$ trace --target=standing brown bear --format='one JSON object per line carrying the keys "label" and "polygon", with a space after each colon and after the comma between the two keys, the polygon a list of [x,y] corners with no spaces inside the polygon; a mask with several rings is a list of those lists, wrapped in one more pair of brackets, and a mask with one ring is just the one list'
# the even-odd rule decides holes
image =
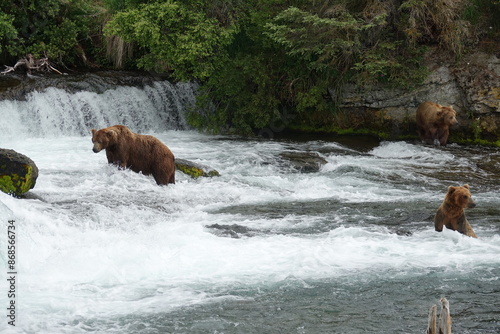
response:
{"label": "standing brown bear", "polygon": [[148,135],[142,135],[134,133],[128,128],[122,125],[116,125],[98,130],[92,129],[93,152],[98,153],[105,148],[108,163],[115,164],[122,168],[129,168],[135,172],[141,172],[146,175],[152,175],[158,185],[166,185],[170,183],[175,183],[175,160],[174,156],[168,147],[155,137]]}
{"label": "standing brown bear", "polygon": [[416,114],[416,121],[418,133],[421,140],[428,144],[441,145],[446,146],[449,134],[449,127],[458,123],[456,117],[456,113],[452,106],[443,106],[439,104],[431,102],[423,102],[418,106]]}
{"label": "standing brown bear", "polygon": [[471,197],[469,187],[466,183],[463,187],[457,186],[459,187],[450,186],[443,202],[437,211],[434,218],[435,228],[436,231],[441,232],[444,224],[449,229],[454,230],[471,237],[478,238],[465,216],[464,209],[467,208],[474,208],[476,205]]}

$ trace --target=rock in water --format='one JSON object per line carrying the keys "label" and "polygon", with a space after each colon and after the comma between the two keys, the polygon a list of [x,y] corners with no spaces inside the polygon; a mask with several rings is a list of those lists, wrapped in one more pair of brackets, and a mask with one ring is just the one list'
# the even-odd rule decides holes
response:
{"label": "rock in water", "polygon": [[7,149],[0,149],[0,190],[8,194],[16,196],[20,196],[34,187],[38,176],[38,169],[35,163],[28,157],[13,150]]}
{"label": "rock in water", "polygon": [[287,160],[291,166],[299,172],[304,173],[311,173],[318,172],[323,165],[327,163],[327,160],[321,157],[318,153],[314,152],[294,152],[283,152],[279,154],[280,158]]}
{"label": "rock in water", "polygon": [[207,177],[220,176],[219,172],[207,166],[183,159],[179,159],[175,158],[175,164],[177,169],[189,175],[194,178],[197,178],[201,176]]}

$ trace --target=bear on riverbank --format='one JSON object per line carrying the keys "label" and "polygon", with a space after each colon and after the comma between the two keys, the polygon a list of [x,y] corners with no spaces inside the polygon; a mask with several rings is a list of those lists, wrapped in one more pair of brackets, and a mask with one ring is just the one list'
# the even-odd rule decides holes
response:
{"label": "bear on riverbank", "polygon": [[166,185],[170,183],[175,183],[175,159],[170,149],[159,140],[152,136],[133,133],[130,129],[122,125],[116,125],[98,130],[92,129],[93,152],[98,153],[105,148],[108,163],[115,164],[122,168],[129,168],[135,172],[141,172],[146,175],[152,175],[158,185]]}
{"label": "bear on riverbank", "polygon": [[456,113],[452,106],[443,106],[439,104],[431,102],[423,102],[418,106],[416,114],[416,121],[417,129],[420,139],[427,144],[442,145],[446,145],[448,139],[450,126],[457,124]]}
{"label": "bear on riverbank", "polygon": [[467,208],[474,208],[476,205],[471,197],[469,187],[466,183],[464,186],[459,187],[450,186],[443,202],[437,211],[434,217],[435,229],[436,231],[441,232],[444,225],[449,229],[454,230],[471,237],[478,238],[465,216],[464,209]]}

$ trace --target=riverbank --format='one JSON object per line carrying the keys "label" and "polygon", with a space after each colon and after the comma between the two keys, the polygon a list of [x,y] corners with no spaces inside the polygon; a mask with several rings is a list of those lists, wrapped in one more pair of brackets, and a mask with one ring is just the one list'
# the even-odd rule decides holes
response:
{"label": "riverbank", "polygon": [[[343,102],[337,110],[325,115],[304,115],[292,112],[262,129],[256,129],[254,133],[265,138],[279,137],[281,132],[304,136],[372,136],[382,140],[418,140],[415,122],[415,113],[419,102],[427,100],[436,101],[444,105],[450,104],[456,109],[459,124],[451,128],[449,142],[465,145],[480,145],[500,147],[500,112],[494,106],[499,103],[493,94],[496,90],[496,81],[490,76],[491,81],[481,84],[489,87],[487,91],[477,92],[458,90],[457,85],[458,75],[452,76],[453,68],[440,65],[422,85],[410,91],[405,91],[383,87],[368,87],[363,90],[350,86],[345,87]],[[0,100],[25,101],[30,93],[43,91],[50,88],[60,89],[68,93],[89,92],[100,94],[119,87],[136,87],[141,89],[156,82],[165,82],[171,79],[166,75],[137,71],[108,71],[78,72],[64,75],[44,73],[27,74],[15,73],[0,76]],[[475,64],[481,63],[482,68],[489,68],[500,73],[500,63],[495,56],[483,56]],[[471,95],[483,97],[475,100],[467,99]],[[189,117],[186,118],[186,126],[193,126]],[[486,104],[490,105],[489,109],[479,110]],[[191,107],[186,112],[191,114],[195,110]],[[203,127],[200,123],[196,126]]]}

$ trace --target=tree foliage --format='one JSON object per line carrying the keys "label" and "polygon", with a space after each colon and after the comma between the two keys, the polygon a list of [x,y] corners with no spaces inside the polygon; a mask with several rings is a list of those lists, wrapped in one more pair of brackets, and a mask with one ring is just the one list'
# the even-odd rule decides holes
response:
{"label": "tree foliage", "polygon": [[402,22],[404,30],[409,42],[414,46],[418,42],[426,42],[433,41],[440,44],[445,49],[450,50],[457,54],[462,54],[467,41],[471,38],[470,23],[460,17],[465,7],[467,1],[463,0],[442,0],[438,1],[432,0],[410,0],[402,3],[399,9],[402,15]]}
{"label": "tree foliage", "polygon": [[3,42],[4,48],[0,49],[1,59],[6,61],[18,58],[30,53],[37,57],[47,56],[55,61],[64,61],[74,64],[77,53],[77,46],[89,38],[89,34],[91,27],[92,15],[97,12],[97,7],[91,2],[87,0],[74,0],[70,1],[54,0],[23,0],[19,1],[5,0],[0,2],[0,38]]}
{"label": "tree foliage", "polygon": [[197,79],[205,79],[213,73],[216,67],[220,66],[224,60],[225,47],[231,40],[232,36],[236,30],[231,26],[227,28],[220,26],[217,20],[208,17],[202,12],[190,10],[180,2],[169,1],[149,4],[141,4],[136,8],[117,13],[106,27],[105,32],[109,35],[118,35],[127,41],[136,43],[142,50],[142,55],[137,62],[138,67],[148,70],[163,71],[171,71],[175,77],[182,80]]}
{"label": "tree foliage", "polygon": [[12,51],[13,45],[12,40],[17,37],[17,32],[13,24],[14,18],[13,16],[5,13],[0,12],[0,53]]}

